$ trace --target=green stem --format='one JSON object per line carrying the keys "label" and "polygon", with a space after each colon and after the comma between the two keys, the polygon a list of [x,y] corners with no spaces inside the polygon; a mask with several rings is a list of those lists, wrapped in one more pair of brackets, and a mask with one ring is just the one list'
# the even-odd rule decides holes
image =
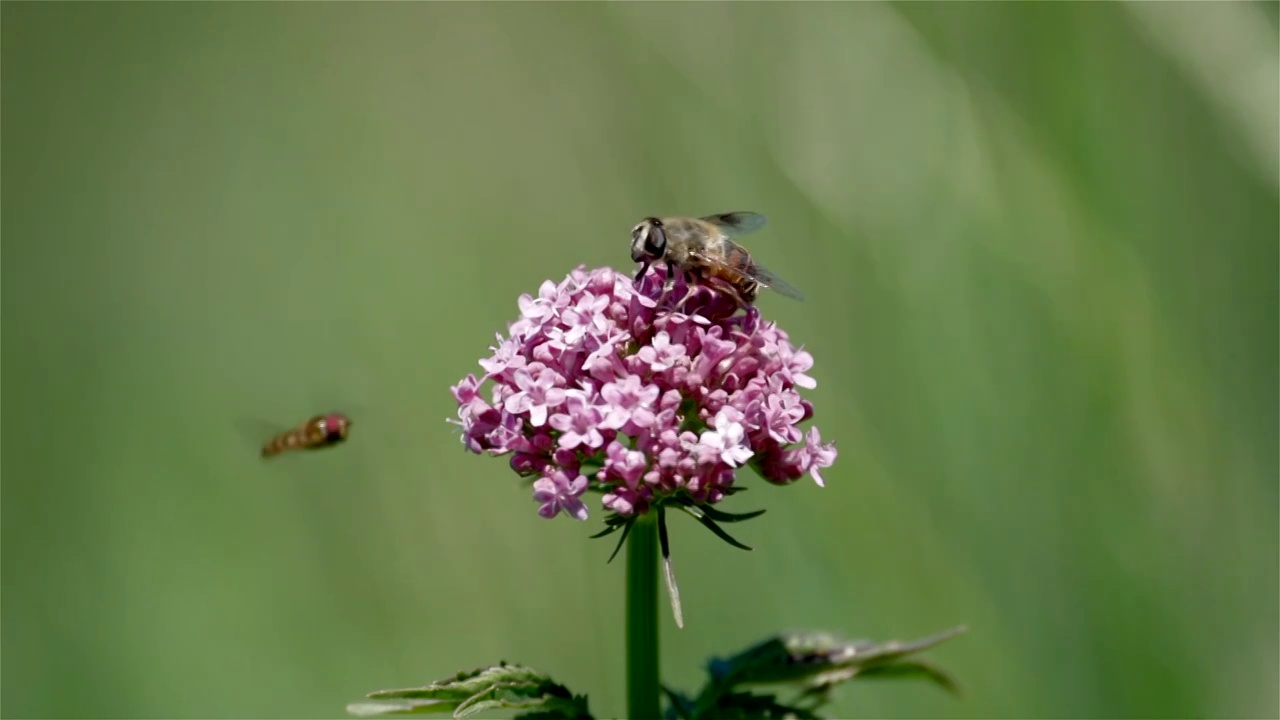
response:
{"label": "green stem", "polygon": [[627,671],[627,704],[629,720],[659,720],[661,690],[659,676],[658,587],[658,537],[656,512],[649,512],[635,521],[628,538],[627,562],[626,637]]}

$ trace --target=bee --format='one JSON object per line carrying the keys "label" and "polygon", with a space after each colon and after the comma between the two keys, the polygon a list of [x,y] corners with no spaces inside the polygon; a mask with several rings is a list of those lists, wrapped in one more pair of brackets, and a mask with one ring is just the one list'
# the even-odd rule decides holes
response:
{"label": "bee", "polygon": [[769,288],[785,296],[802,301],[804,296],[795,288],[755,261],[747,250],[734,241],[731,237],[756,231],[765,225],[766,217],[752,212],[731,212],[697,218],[689,217],[646,217],[633,228],[631,236],[631,256],[633,261],[643,263],[635,278],[637,283],[653,262],[664,261],[667,268],[666,290],[671,289],[677,269],[690,281],[697,280],[726,292],[744,306],[754,303],[760,287]]}
{"label": "bee", "polygon": [[261,449],[261,457],[266,458],[286,451],[302,449],[313,450],[329,447],[342,443],[347,439],[352,422],[348,417],[340,413],[332,413],[325,415],[318,415],[311,418],[299,427],[281,433],[270,439]]}

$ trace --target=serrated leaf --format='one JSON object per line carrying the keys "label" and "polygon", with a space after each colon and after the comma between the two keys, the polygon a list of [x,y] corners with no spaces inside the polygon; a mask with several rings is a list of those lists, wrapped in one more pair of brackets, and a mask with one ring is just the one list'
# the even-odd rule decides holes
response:
{"label": "serrated leaf", "polygon": [[542,673],[524,666],[503,664],[456,674],[423,687],[378,691],[368,694],[370,700],[348,704],[347,713],[362,717],[390,715],[417,715],[450,713],[454,718],[468,718],[479,713],[505,709],[526,711],[521,717],[533,715],[546,720],[589,718],[585,697],[572,695],[569,690]]}
{"label": "serrated leaf", "polygon": [[678,720],[692,720],[695,716],[696,707],[692,699],[664,685],[663,684],[662,690],[670,703],[670,709],[666,716],[670,717],[673,716]]}
{"label": "serrated leaf", "polygon": [[384,701],[363,702],[349,703],[346,709],[348,714],[358,717],[369,717],[415,715],[437,715],[447,712],[452,712],[454,706],[443,701],[429,700],[388,700]]}
{"label": "serrated leaf", "polygon": [[945,690],[957,696],[961,694],[961,690],[954,678],[949,674],[929,662],[918,660],[901,660],[890,664],[870,667],[861,671],[859,677],[865,679],[883,678],[888,679],[925,679],[933,682]]}
{"label": "serrated leaf", "polygon": [[591,715],[567,715],[562,712],[538,710],[534,711],[525,712],[515,716],[514,720],[567,720],[570,718],[585,720],[591,720]]}
{"label": "serrated leaf", "polygon": [[965,625],[957,627],[911,642],[889,641],[881,643],[865,640],[842,642],[828,634],[791,634],[786,636],[787,647],[792,654],[805,652],[845,663],[856,663],[864,667],[879,663],[894,661],[930,648],[967,631]]}
{"label": "serrated leaf", "polygon": [[738,692],[722,696],[710,712],[703,712],[699,717],[721,720],[820,720],[810,709],[780,703],[774,695],[758,695],[747,692]]}
{"label": "serrated leaf", "polygon": [[[708,717],[707,712],[719,707],[722,698],[732,695],[741,687],[767,685],[793,685],[801,690],[796,702],[787,707],[798,712],[808,712],[827,701],[832,688],[859,677],[890,677],[927,679],[958,695],[958,687],[951,677],[929,663],[906,657],[936,645],[964,631],[962,626],[942,633],[911,642],[892,641],[880,643],[862,640],[847,641],[826,633],[795,633],[779,635],[757,644],[728,659],[712,659],[708,666],[711,679],[698,697],[696,717]],[[802,706],[798,701],[809,701]]]}
{"label": "serrated leaf", "polygon": [[500,683],[537,683],[550,680],[535,670],[519,665],[501,663],[490,667],[461,672],[449,677],[436,681],[425,687],[376,691],[367,696],[377,699],[458,697],[464,699]]}

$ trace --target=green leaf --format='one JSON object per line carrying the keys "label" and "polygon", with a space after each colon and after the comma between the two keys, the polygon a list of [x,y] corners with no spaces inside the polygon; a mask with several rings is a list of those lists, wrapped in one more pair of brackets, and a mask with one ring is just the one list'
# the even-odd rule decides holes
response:
{"label": "green leaf", "polygon": [[691,698],[664,685],[661,689],[671,705],[670,711],[666,714],[669,716],[673,715],[678,720],[693,720],[695,717],[696,706]]}
{"label": "green leaf", "polygon": [[775,695],[758,695],[747,692],[737,692],[720,697],[713,709],[698,716],[704,718],[715,718],[715,720],[819,720],[819,716],[815,715],[811,710],[784,704],[778,701]]}
{"label": "green leaf", "polygon": [[438,714],[447,712],[452,713],[456,706],[437,701],[404,700],[403,701],[363,702],[348,703],[347,710],[348,714],[358,717],[369,717]]}
{"label": "green leaf", "polygon": [[862,640],[847,641],[826,633],[796,633],[779,635],[751,647],[728,659],[712,659],[708,666],[710,680],[697,698],[695,717],[721,717],[721,704],[745,687],[767,685],[792,685],[800,691],[796,699],[788,708],[801,717],[825,703],[836,686],[857,678],[915,678],[929,680],[953,694],[959,694],[958,685],[951,677],[933,665],[909,656],[934,646],[964,631],[964,627],[957,628],[912,642],[891,641],[880,643]]}
{"label": "green leaf", "polygon": [[858,676],[865,679],[883,678],[888,679],[925,679],[933,682],[945,690],[957,696],[961,695],[961,689],[952,676],[927,661],[917,660],[906,660],[884,665],[874,666],[864,669]]}
{"label": "green leaf", "polygon": [[540,672],[524,666],[502,664],[462,673],[434,682],[425,687],[378,691],[368,694],[369,700],[349,704],[346,709],[349,714],[360,717],[407,715],[448,714],[455,718],[465,718],[498,710],[523,710],[516,718],[547,720],[575,720],[590,717],[585,696],[575,696],[566,688]]}

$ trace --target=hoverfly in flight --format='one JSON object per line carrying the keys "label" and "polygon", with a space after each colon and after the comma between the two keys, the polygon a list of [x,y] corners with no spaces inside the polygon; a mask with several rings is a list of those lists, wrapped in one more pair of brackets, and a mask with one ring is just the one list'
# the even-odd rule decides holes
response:
{"label": "hoverfly in flight", "polygon": [[313,416],[299,427],[283,432],[270,439],[261,449],[261,457],[266,458],[291,450],[314,450],[334,446],[347,440],[352,422],[347,416],[340,413]]}

